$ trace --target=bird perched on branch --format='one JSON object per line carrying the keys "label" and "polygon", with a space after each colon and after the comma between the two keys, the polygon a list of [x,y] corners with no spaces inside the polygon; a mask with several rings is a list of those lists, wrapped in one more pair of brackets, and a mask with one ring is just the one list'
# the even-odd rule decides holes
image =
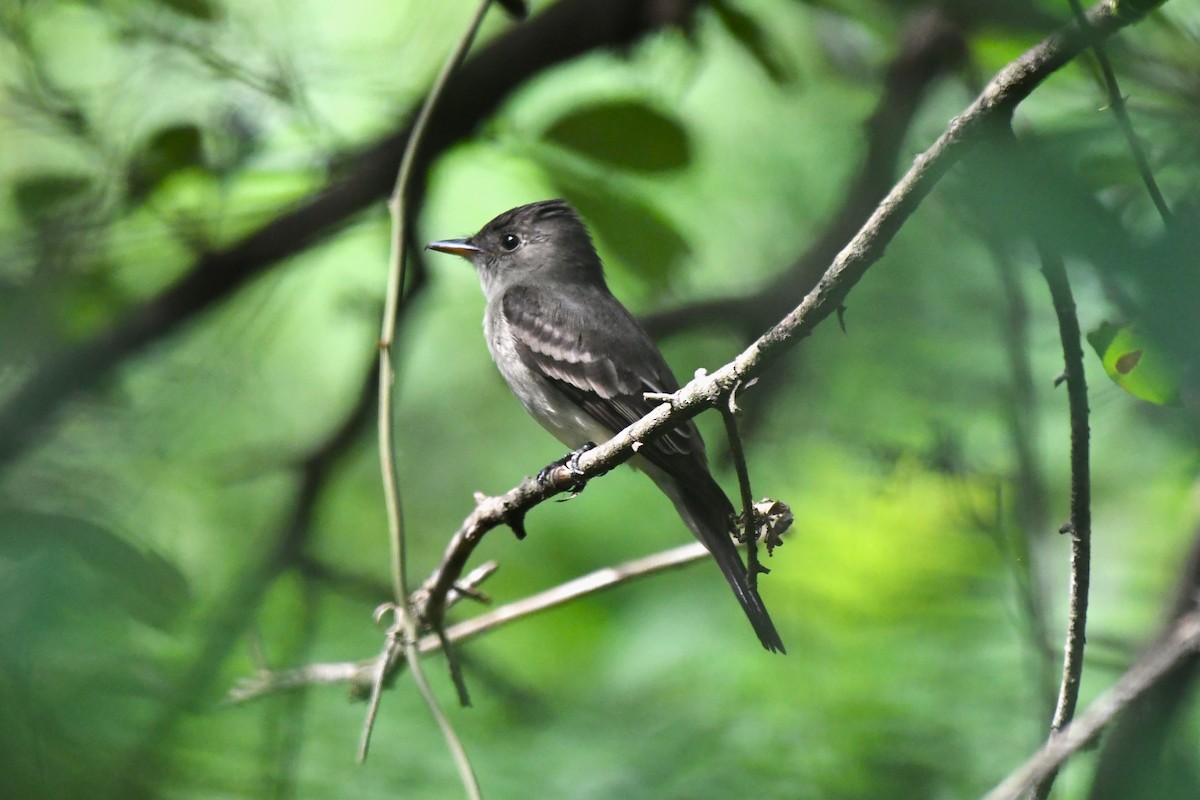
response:
{"label": "bird perched on branch", "polygon": [[[431,242],[427,248],[464,257],[475,265],[487,302],[483,325],[491,356],[512,391],[532,417],[577,455],[595,442],[604,441],[650,412],[659,403],[645,399],[645,393],[674,393],[679,386],[658,349],[644,329],[607,288],[602,264],[584,224],[573,208],[560,199],[524,205],[501,214],[469,238]],[[762,645],[768,650],[784,653],[784,646],[732,540],[734,508],[708,470],[703,441],[690,419],[645,443],[630,463],[646,473],[671,500],[694,535],[710,552],[737,597]]]}

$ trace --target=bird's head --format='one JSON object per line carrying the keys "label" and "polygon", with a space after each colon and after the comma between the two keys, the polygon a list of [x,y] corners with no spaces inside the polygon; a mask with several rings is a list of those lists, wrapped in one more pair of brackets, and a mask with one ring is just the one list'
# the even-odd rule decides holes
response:
{"label": "bird's head", "polygon": [[468,238],[436,241],[428,244],[427,249],[459,255],[471,261],[475,266],[486,296],[490,298],[517,283],[579,282],[604,284],[602,266],[586,227],[574,209],[563,200],[548,200],[521,206],[505,212],[487,223],[479,232]]}

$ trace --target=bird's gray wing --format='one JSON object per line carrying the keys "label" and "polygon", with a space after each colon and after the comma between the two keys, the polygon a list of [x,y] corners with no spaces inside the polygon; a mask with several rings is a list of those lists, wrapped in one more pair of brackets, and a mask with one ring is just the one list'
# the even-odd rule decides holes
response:
{"label": "bird's gray wing", "polygon": [[[604,288],[587,285],[572,285],[569,291],[554,291],[535,285],[516,285],[507,290],[500,300],[501,311],[515,340],[517,354],[527,367],[542,375],[601,424],[615,433],[644,416],[658,404],[643,398],[644,392],[675,392],[679,385],[650,337],[626,309]],[[689,421],[664,433],[638,452],[663,468],[679,467],[679,461],[704,460],[703,443],[694,425]]]}
{"label": "bird's gray wing", "polygon": [[[679,387],[654,343],[634,318],[603,287],[574,285],[555,291],[532,285],[519,285],[509,288],[500,299],[500,310],[514,339],[514,349],[526,367],[539,374],[601,424],[615,433],[645,415],[657,404],[643,399],[643,392],[673,392]],[[740,602],[763,646],[770,650],[784,652],[783,643],[731,539],[733,507],[706,467],[702,439],[690,419],[647,444],[637,452],[662,471],[655,481],[670,496],[687,524],[712,555]]]}

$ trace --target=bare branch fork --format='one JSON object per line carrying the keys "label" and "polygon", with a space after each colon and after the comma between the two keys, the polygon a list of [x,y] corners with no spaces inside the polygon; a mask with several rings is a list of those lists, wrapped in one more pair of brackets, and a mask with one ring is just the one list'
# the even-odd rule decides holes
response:
{"label": "bare branch fork", "polygon": [[[668,550],[596,570],[546,590],[495,608],[486,613],[449,626],[444,637],[434,634],[423,635],[417,643],[417,651],[423,655],[434,653],[443,648],[446,640],[456,644],[512,622],[639,579],[685,566],[708,557],[707,550],[698,542],[692,542]],[[385,655],[359,661],[312,664],[292,669],[275,671],[265,670],[239,681],[227,694],[226,702],[244,703],[266,695],[313,685],[348,684],[354,697],[365,698],[372,691],[381,669],[390,679],[405,662],[394,655],[390,662]],[[495,562],[486,562],[466,576],[450,598],[451,604],[463,597],[464,584],[468,595],[475,593],[475,588],[495,570]]]}

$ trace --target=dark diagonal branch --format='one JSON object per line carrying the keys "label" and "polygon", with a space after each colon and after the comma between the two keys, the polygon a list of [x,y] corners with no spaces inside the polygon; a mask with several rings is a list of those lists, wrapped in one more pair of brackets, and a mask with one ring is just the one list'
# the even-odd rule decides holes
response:
{"label": "dark diagonal branch", "polygon": [[[1104,47],[1097,42],[1092,47],[1112,111],[1117,120],[1143,182],[1163,222],[1168,225],[1173,217],[1158,185],[1143,147],[1134,129],[1124,97],[1121,92],[1114,69]],[[1076,17],[1083,25],[1087,24],[1080,0],[1068,0],[1072,10]]]}
{"label": "dark diagonal branch", "polygon": [[[819,323],[840,307],[848,292],[882,256],[886,246],[945,173],[985,137],[1008,128],[1014,110],[1042,81],[1066,64],[1092,41],[1091,36],[1107,36],[1138,19],[1137,15],[1119,12],[1110,0],[1089,11],[1090,33],[1086,34],[1077,23],[1071,23],[1032,48],[1001,71],[967,109],[956,118],[932,146],[919,156],[900,182],[896,184],[802,302],[736,358],[713,373],[693,379],[667,402],[605,443],[583,454],[577,462],[584,479],[595,478],[631,457],[637,446],[670,427],[726,400],[735,386],[757,376],[773,361],[812,332]],[[530,477],[502,496],[483,498],[452,538],[440,565],[422,587],[415,606],[428,624],[440,625],[445,599],[484,534],[494,527],[521,519],[529,509],[567,487],[566,475],[563,480],[541,485]]]}
{"label": "dark diagonal branch", "polygon": [[[1130,705],[1106,733],[1087,800],[1124,800],[1144,794],[1147,786],[1154,786],[1160,790],[1160,797],[1170,797],[1173,780],[1169,745],[1172,734],[1180,731],[1179,719],[1188,713],[1200,670],[1200,649],[1181,660],[1151,688]],[[1200,613],[1200,527],[1194,534],[1169,617],[1172,622]],[[1184,770],[1183,783],[1189,788],[1181,788],[1174,796],[1187,796],[1195,782]],[[1191,740],[1181,736],[1180,749],[1187,751],[1193,747]]]}
{"label": "dark diagonal branch", "polygon": [[[183,325],[226,298],[282,260],[306,250],[344,225],[352,216],[387,197],[412,123],[407,121],[390,134],[340,161],[346,165],[335,178],[291,209],[244,238],[220,250],[202,254],[184,275],[155,295],[132,307],[108,328],[37,363],[24,381],[0,406],[0,467],[11,463],[29,449],[44,433],[44,426],[71,400],[94,386],[123,362],[180,329]],[[564,0],[482,48],[449,83],[441,110],[432,121],[422,156],[415,169],[414,199],[422,193],[421,177],[430,161],[454,143],[467,137],[524,82],[551,67],[596,49],[626,45],[662,26],[686,24],[695,2],[646,2],[642,0]]]}
{"label": "dark diagonal branch", "polygon": [[707,299],[647,316],[642,322],[656,338],[703,326],[732,326],[748,340],[789,311],[795,298],[809,292],[841,249],[870,216],[894,182],[906,134],[927,90],[937,78],[961,66],[968,50],[962,30],[938,11],[925,11],[913,18],[906,28],[900,51],[887,70],[879,103],[864,124],[866,143],[864,160],[838,208],[810,246],[790,268],[750,295]]}

